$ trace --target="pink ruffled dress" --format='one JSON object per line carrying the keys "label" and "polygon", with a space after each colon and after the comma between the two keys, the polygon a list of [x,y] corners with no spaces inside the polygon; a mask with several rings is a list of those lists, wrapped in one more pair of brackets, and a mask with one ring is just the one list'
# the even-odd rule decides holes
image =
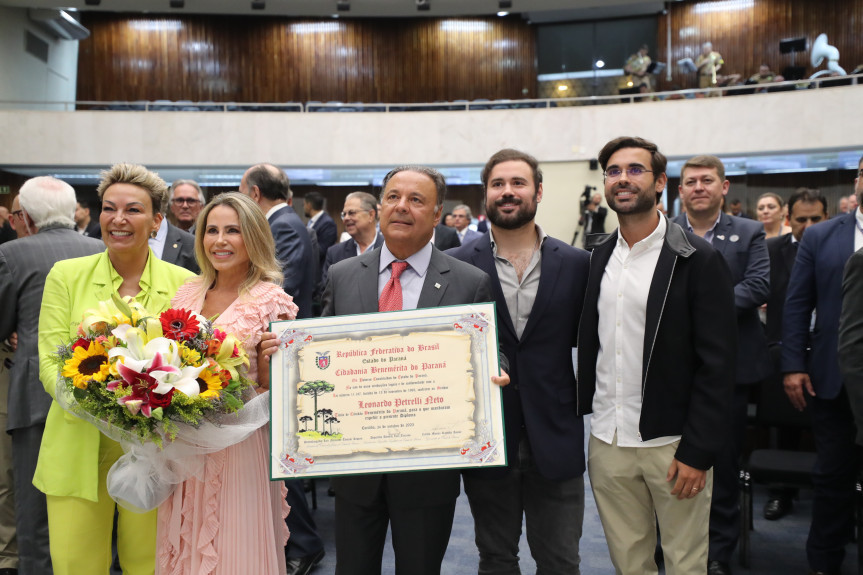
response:
{"label": "pink ruffled dress", "polygon": [[[156,573],[162,575],[246,574],[274,575],[286,573],[284,550],[289,535],[285,520],[290,508],[285,501],[286,489],[283,482],[269,482],[269,454],[268,431],[266,425],[242,442],[207,456],[203,482],[193,477],[182,483],[158,509],[157,554]],[[221,329],[242,339],[250,360],[249,379],[257,380],[256,347],[269,322],[277,320],[280,315],[293,319],[298,308],[282,288],[274,284],[261,282],[231,304],[214,322]],[[171,306],[200,312],[204,303],[200,288],[202,279],[196,278],[179,287]]]}

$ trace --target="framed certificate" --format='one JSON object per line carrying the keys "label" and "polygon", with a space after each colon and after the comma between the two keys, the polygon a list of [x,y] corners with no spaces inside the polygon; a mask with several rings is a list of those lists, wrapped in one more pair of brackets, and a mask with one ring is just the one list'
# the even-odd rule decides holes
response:
{"label": "framed certificate", "polygon": [[485,303],[403,311],[273,322],[271,331],[280,334],[281,346],[271,360],[271,478],[308,477],[506,465],[501,388],[490,381],[491,375],[499,375],[495,304]]}

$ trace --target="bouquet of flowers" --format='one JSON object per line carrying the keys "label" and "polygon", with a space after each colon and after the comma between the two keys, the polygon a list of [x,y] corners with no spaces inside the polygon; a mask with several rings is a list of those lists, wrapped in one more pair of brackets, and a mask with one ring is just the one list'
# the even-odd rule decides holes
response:
{"label": "bouquet of flowers", "polygon": [[243,440],[269,420],[268,399],[255,394],[254,385],[238,371],[249,364],[248,355],[237,338],[218,329],[203,317],[183,309],[169,309],[155,317],[130,297],[122,298],[115,294],[111,301],[100,302],[97,308],[85,311],[75,342],[57,347],[61,365],[55,397],[65,410],[92,423],[105,435],[120,442],[126,452],[113,466],[108,477],[108,491],[118,503],[140,509],[153,509],[170,495],[176,485],[203,470],[203,455],[222,449]]}
{"label": "bouquet of flowers", "polygon": [[112,301],[100,302],[98,308],[86,311],[78,330],[78,340],[58,348],[62,363],[61,378],[79,408],[97,419],[137,437],[142,441],[152,441],[161,447],[164,436],[171,440],[177,437],[177,421],[197,427],[209,412],[232,413],[243,407],[243,390],[253,385],[238,373],[237,367],[248,364],[247,354],[235,337],[215,328],[204,318],[184,309],[169,309],[155,318],[130,298],[123,299],[115,295]]}

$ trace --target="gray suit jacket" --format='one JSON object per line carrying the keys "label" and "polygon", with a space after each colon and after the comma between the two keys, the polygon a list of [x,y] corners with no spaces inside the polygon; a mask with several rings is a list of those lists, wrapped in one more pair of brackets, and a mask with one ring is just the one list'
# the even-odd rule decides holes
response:
{"label": "gray suit jacket", "polygon": [[[324,291],[322,316],[345,315],[378,312],[378,271],[381,247],[364,254],[343,260],[330,267],[327,284]],[[417,306],[423,308],[494,301],[492,296],[489,276],[480,269],[444,254],[434,247]],[[443,470],[392,474],[386,477],[394,499],[389,504],[407,507],[446,505],[453,502],[459,494],[459,470]],[[332,485],[338,495],[360,505],[371,505],[383,475],[379,474],[332,478]]]}
{"label": "gray suit jacket", "polygon": [[161,259],[166,262],[185,268],[195,273],[201,273],[195,256],[194,245],[194,235],[180,229],[168,222],[168,230]]}
{"label": "gray suit jacket", "polygon": [[18,346],[10,376],[10,385],[8,401],[8,430],[28,427],[45,421],[52,399],[45,391],[39,380],[38,339],[38,324],[45,279],[48,273],[57,261],[95,254],[103,251],[106,247],[102,241],[80,235],[75,230],[59,227],[41,229],[37,234],[0,245],[0,301],[5,307],[0,315],[0,339],[5,339],[13,332],[18,332]]}

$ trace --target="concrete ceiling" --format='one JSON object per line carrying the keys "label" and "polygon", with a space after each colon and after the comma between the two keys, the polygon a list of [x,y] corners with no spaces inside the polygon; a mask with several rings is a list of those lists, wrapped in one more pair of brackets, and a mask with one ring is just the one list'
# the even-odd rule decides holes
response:
{"label": "concrete ceiling", "polygon": [[[364,17],[431,17],[492,15],[499,11],[499,0],[427,0],[430,10],[417,11],[418,0],[349,0],[350,10],[338,12],[336,0],[263,0],[265,9],[252,9],[252,0],[183,0],[184,8],[170,8],[170,0],[99,0],[99,6],[88,6],[84,0],[0,0],[0,6],[23,8],[72,8],[83,12],[87,10],[130,13],[213,14],[240,14],[261,16],[330,17],[334,14],[349,18]],[[652,14],[662,11],[665,2],[641,0],[511,0],[510,13],[520,14],[526,19],[535,23],[577,20],[589,20]]]}

